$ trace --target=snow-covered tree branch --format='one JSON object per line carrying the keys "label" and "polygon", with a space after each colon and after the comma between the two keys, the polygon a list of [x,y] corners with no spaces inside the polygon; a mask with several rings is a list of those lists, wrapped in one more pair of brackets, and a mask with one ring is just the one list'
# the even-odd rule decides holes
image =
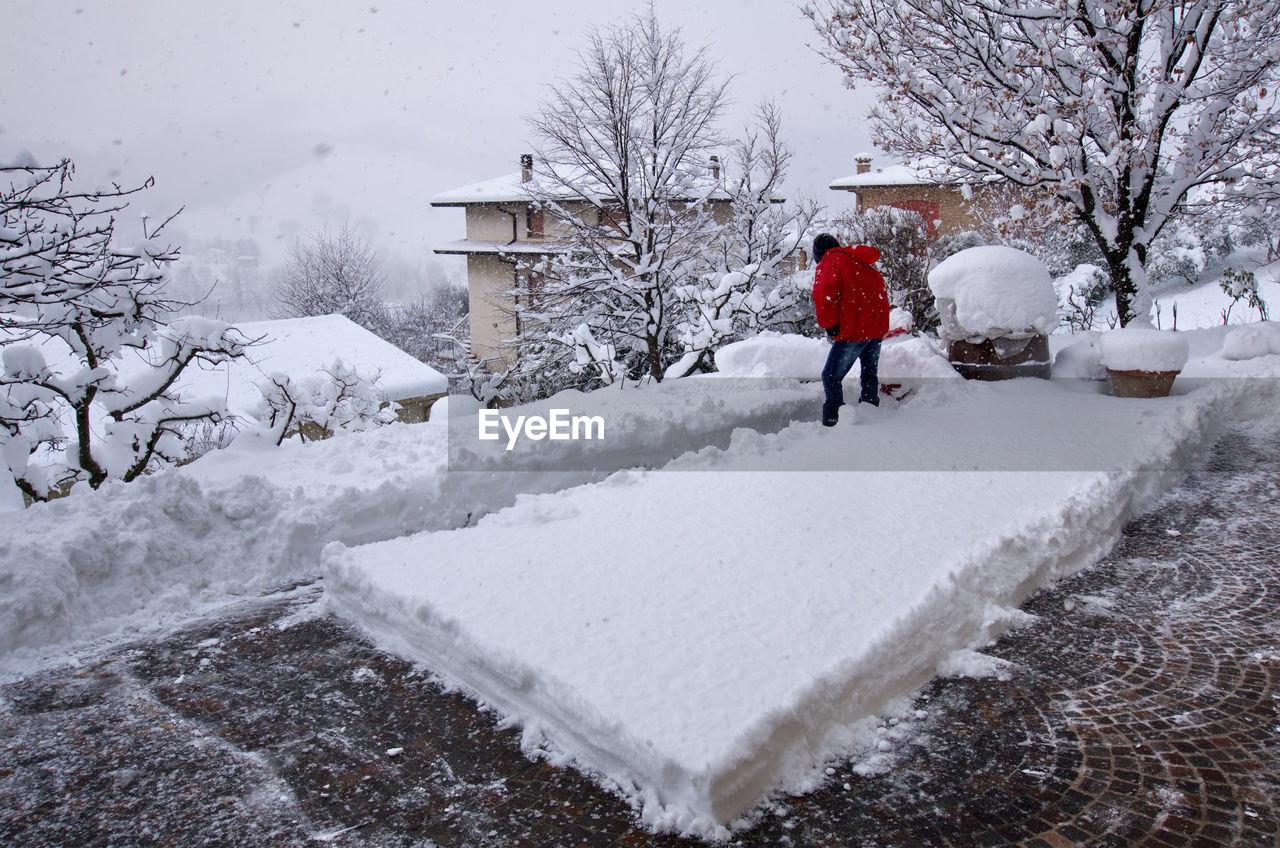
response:
{"label": "snow-covered tree branch", "polygon": [[677,331],[684,354],[667,368],[666,376],[685,376],[706,366],[715,350],[744,332],[762,329],[786,319],[810,315],[809,292],[790,284],[789,265],[819,209],[814,201],[784,205],[781,190],[792,154],[781,138],[781,114],[773,104],[767,102],[758,109],[756,126],[746,128],[741,137],[731,145],[722,188],[729,200],[730,217],[719,225],[716,240],[705,247],[704,259],[709,266],[697,281],[674,289],[686,309]]}
{"label": "snow-covered tree branch", "polygon": [[593,339],[614,345],[634,378],[643,374],[663,379],[673,321],[679,312],[672,289],[696,276],[702,250],[717,229],[708,202],[718,187],[705,168],[710,152],[722,143],[714,127],[725,103],[726,88],[702,50],[688,57],[678,31],[663,30],[652,8],[625,24],[592,33],[575,78],[555,85],[548,102],[529,122],[539,142],[539,174],[526,185],[531,203],[540,208],[563,238],[565,249],[532,271],[530,289],[515,296],[537,303],[524,318],[545,323],[548,337],[567,337],[585,323]]}
{"label": "snow-covered tree branch", "polygon": [[296,380],[281,372],[273,372],[258,386],[263,395],[262,416],[269,437],[276,446],[295,434],[302,441],[330,438],[340,431],[358,432],[394,421],[399,405],[382,400],[377,389],[379,373],[364,374],[338,358],[323,372],[325,376]]}
{"label": "snow-covered tree branch", "polygon": [[885,94],[871,116],[877,145],[912,162],[940,161],[940,174],[958,179],[1000,179],[1067,204],[1089,230],[1105,258],[1123,323],[1147,320],[1150,307],[1145,268],[1149,246],[1198,188],[1226,198],[1273,184],[1280,161],[1280,105],[1275,92],[1280,56],[1280,0],[1050,0],[1035,4],[1008,4],[994,0],[822,0],[806,10],[827,45],[827,56],[853,80],[878,85]]}
{"label": "snow-covered tree branch", "polygon": [[372,247],[348,224],[344,224],[336,233],[322,229],[309,244],[299,239],[291,249],[290,260],[280,274],[276,287],[276,296],[282,307],[280,317],[300,317],[333,314],[341,314],[367,329],[378,331],[386,322],[385,307],[383,300],[384,277]]}
{"label": "snow-covered tree branch", "polygon": [[125,209],[131,196],[151,185],[80,193],[72,189],[73,166],[66,160],[50,168],[28,164],[0,167],[0,246],[0,345],[3,349],[3,371],[0,375],[0,450],[20,489],[34,500],[47,499],[56,488],[83,479],[96,488],[109,478],[132,480],[156,462],[181,459],[184,426],[191,422],[216,420],[224,413],[220,400],[187,401],[174,390],[181,373],[193,363],[218,363],[241,355],[248,341],[227,324],[194,317],[165,322],[177,304],[164,296],[165,267],[177,258],[177,250],[155,242],[164,224],[150,229],[144,217],[140,242],[127,248],[117,247],[116,214]]}

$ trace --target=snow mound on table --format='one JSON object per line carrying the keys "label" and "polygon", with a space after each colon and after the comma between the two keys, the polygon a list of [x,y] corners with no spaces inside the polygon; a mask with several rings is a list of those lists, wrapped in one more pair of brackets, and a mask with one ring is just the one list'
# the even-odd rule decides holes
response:
{"label": "snow mound on table", "polygon": [[941,333],[947,339],[986,338],[1023,334],[1048,334],[1059,325],[1057,294],[1046,266],[1028,253],[1003,246],[981,246],[960,251],[945,260],[928,273],[928,283],[937,301],[942,322]]}
{"label": "snow mound on table", "polygon": [[1267,321],[1257,324],[1239,327],[1231,330],[1223,340],[1222,355],[1225,359],[1236,361],[1246,360],[1274,354],[1280,354],[1280,323]]}
{"label": "snow mound on table", "polygon": [[1115,371],[1132,371],[1161,372],[1180,371],[1187,363],[1190,353],[1190,347],[1186,339],[1175,332],[1144,328],[1128,327],[1115,329],[1102,334],[1100,338],[1102,361],[1108,369]]}
{"label": "snow mound on table", "polygon": [[[632,797],[648,825],[712,838],[771,790],[807,785],[816,764],[864,743],[867,719],[954,663],[954,651],[986,642],[1015,616],[1009,611],[1038,587],[1095,561],[1112,546],[1124,522],[1178,478],[1178,469],[1211,435],[1216,415],[1231,410],[1228,382],[1182,397],[1135,405],[1039,380],[977,386],[956,381],[940,390],[943,402],[879,410],[857,426],[827,430],[802,422],[770,436],[740,429],[727,449],[691,453],[662,472],[622,472],[598,484],[523,500],[469,528],[325,552],[326,598],[334,612],[362,626],[383,646],[430,667],[524,726],[526,750],[570,760]],[[837,456],[875,468],[896,455],[894,475],[828,471]],[[827,518],[832,503],[851,504],[834,524]]]}

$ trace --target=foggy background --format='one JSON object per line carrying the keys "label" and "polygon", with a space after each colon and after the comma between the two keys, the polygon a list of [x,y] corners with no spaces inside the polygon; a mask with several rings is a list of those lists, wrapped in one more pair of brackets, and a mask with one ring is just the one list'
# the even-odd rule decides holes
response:
{"label": "foggy background", "polygon": [[[200,6],[163,0],[52,3],[0,0],[8,36],[0,63],[6,83],[0,111],[0,161],[28,151],[41,165],[72,157],[81,189],[113,180],[130,187],[153,175],[157,185],[130,208],[155,220],[186,207],[167,232],[184,251],[183,270],[190,285],[241,286],[243,298],[262,292],[296,238],[350,221],[375,248],[396,292],[463,275],[460,259],[433,256],[432,246],[463,237],[462,211],[429,207],[431,196],[518,170],[518,156],[532,147],[524,118],[545,98],[548,84],[572,76],[589,27],[621,22],[644,5],[606,0],[555,0],[549,3],[370,2],[362,5],[226,0]],[[872,96],[846,89],[838,71],[815,54],[813,29],[795,5],[775,0],[720,0],[692,8],[674,0],[654,0],[662,25],[680,28],[689,51],[704,47],[730,83],[732,102],[720,127],[730,133],[745,124],[759,101],[772,98],[782,109],[785,137],[794,151],[787,196],[811,196],[837,210],[849,206],[849,196],[828,191],[828,182],[855,171],[854,155],[872,151],[864,117]]]}

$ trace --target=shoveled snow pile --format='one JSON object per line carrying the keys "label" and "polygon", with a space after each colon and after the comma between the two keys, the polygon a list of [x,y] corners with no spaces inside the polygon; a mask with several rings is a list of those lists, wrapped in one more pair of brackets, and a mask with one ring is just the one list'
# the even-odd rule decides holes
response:
{"label": "shoveled snow pile", "polygon": [[980,246],[961,251],[949,257],[928,273],[928,282],[937,302],[941,320],[941,335],[950,340],[1007,337],[1035,334],[1047,335],[1059,325],[1057,296],[1047,266],[1026,252],[1002,246]]}
{"label": "shoveled snow pile", "polygon": [[1190,350],[1188,342],[1179,333],[1146,328],[1129,327],[1113,329],[1100,336],[1100,346],[1103,364],[1110,370],[1117,371],[1170,372],[1180,371],[1188,361]]}
{"label": "shoveled snow pile", "polygon": [[1269,355],[1280,355],[1280,323],[1267,321],[1262,323],[1244,326],[1233,329],[1227,334],[1223,342],[1222,355],[1225,359],[1238,361],[1251,359]]}
{"label": "shoveled snow pile", "polygon": [[870,410],[857,423],[828,430],[802,422],[771,436],[740,430],[726,449],[710,448],[674,461],[665,472],[628,471],[570,491],[528,497],[468,528],[325,552],[326,595],[333,611],[365,627],[384,647],[425,664],[523,725],[526,749],[574,762],[631,797],[650,827],[714,837],[770,790],[803,788],[824,760],[861,745],[869,717],[922,684],[958,650],[978,648],[1015,617],[1015,607],[1037,588],[1094,561],[1112,546],[1125,520],[1171,484],[1246,390],[1224,380],[1180,397],[1126,402],[1101,395],[1093,384],[1028,381],[983,385],[953,381],[931,383],[911,405]]}
{"label": "shoveled snow pile", "polygon": [[[829,341],[796,335],[765,332],[755,337],[726,345],[715,353],[715,363],[720,376],[744,378],[780,378],[818,380],[831,348]],[[882,384],[923,379],[953,379],[959,377],[946,358],[932,347],[928,340],[921,337],[901,336],[884,340],[880,356],[879,374]],[[847,378],[856,382],[859,373],[856,367]]]}
{"label": "shoveled snow pile", "polygon": [[1053,360],[1052,373],[1055,379],[1107,380],[1106,368],[1102,361],[1102,354],[1100,344],[1100,332],[1088,331],[1070,336],[1071,342],[1059,350]]}
{"label": "shoveled snow pile", "polygon": [[[398,424],[318,442],[287,441],[279,448],[246,437],[185,467],[168,469],[129,484],[110,483],[96,493],[82,484],[70,497],[22,510],[22,498],[12,483],[0,486],[7,496],[0,498],[0,669],[24,667],[61,645],[153,625],[157,620],[318,573],[320,548],[331,540],[360,544],[426,530],[456,527],[512,504],[520,493],[551,491],[603,478],[609,472],[636,464],[660,464],[691,449],[726,443],[738,426],[773,431],[798,418],[817,417],[821,387],[709,379],[677,381],[637,389],[562,396],[558,402],[609,422],[604,442],[564,443],[574,450],[550,462],[533,442],[507,453],[497,441],[485,452],[457,446],[455,429],[476,437],[474,403],[456,403],[448,423]],[[459,463],[480,473],[449,473]]]}

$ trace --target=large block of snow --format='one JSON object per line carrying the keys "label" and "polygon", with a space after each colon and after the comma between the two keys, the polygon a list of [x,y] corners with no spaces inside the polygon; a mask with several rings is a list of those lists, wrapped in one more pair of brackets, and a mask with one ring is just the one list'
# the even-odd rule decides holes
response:
{"label": "large block of snow", "polygon": [[[335,612],[362,625],[386,647],[424,663],[524,725],[527,748],[555,750],[637,799],[649,824],[712,836],[771,789],[801,782],[821,760],[858,742],[860,722],[925,682],[953,651],[987,638],[1035,587],[1093,561],[1111,547],[1130,511],[1178,475],[1141,469],[1170,469],[1204,437],[1209,404],[1187,396],[1157,407],[1036,382],[965,388],[950,381],[916,406],[878,410],[854,426],[797,424],[771,437],[740,430],[730,447],[686,456],[662,472],[622,472],[601,483],[523,500],[473,527],[326,552],[326,594]],[[830,468],[894,468],[897,473],[840,473]]]}

